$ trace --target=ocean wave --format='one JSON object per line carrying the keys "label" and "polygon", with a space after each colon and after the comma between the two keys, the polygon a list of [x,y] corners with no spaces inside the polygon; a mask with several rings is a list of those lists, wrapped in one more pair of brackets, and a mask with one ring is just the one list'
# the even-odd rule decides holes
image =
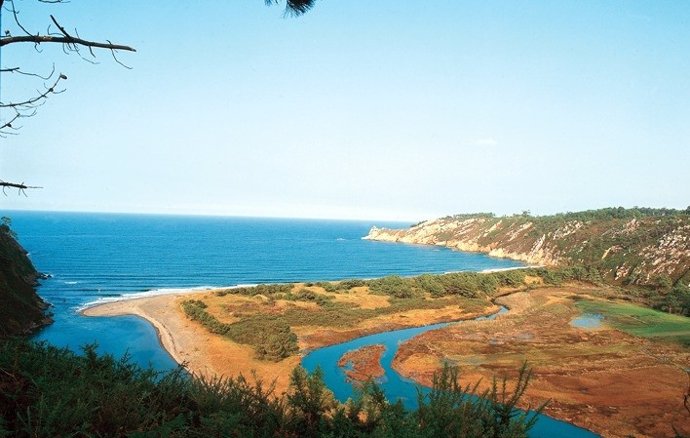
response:
{"label": "ocean wave", "polygon": [[211,286],[207,285],[201,286],[182,288],[164,288],[152,289],[144,291],[113,295],[102,296],[95,300],[87,302],[75,309],[78,312],[90,307],[102,304],[156,296],[167,295],[178,295],[199,292],[204,292],[216,290],[233,289],[247,287],[255,287],[259,284],[238,284],[231,286]]}
{"label": "ocean wave", "polygon": [[64,284],[69,285],[75,285],[79,283],[78,281],[65,281]]}

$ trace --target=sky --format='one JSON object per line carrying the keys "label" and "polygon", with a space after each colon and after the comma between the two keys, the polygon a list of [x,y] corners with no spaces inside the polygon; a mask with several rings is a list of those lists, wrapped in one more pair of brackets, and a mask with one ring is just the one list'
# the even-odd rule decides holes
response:
{"label": "sky", "polygon": [[[30,44],[2,47],[1,65],[48,73],[52,65],[67,76],[66,92],[50,99],[33,118],[23,120],[20,135],[0,139],[0,179],[42,186],[25,197],[12,192],[0,197],[0,209],[95,211],[398,220],[419,220],[459,213],[477,212],[546,214],[614,206],[688,207],[690,199],[690,3],[675,1],[592,1],[322,0],[304,17],[285,17],[281,6],[267,7],[263,0],[185,2],[124,0],[113,2],[75,0],[63,5],[45,5],[32,0],[15,0],[26,27],[45,31],[51,12],[67,29],[77,29],[81,37],[130,45],[138,51],[117,56],[132,70],[117,65],[108,52],[97,52],[96,66],[47,45],[39,54]],[[0,87],[2,101],[14,100],[42,86],[39,82],[4,75]],[[1,29],[17,32],[5,10]]]}

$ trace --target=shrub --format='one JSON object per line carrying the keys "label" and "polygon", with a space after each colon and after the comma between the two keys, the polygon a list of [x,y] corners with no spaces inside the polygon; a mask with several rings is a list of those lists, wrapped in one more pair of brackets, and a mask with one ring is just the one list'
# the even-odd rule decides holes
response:
{"label": "shrub", "polygon": [[285,321],[279,320],[272,320],[264,315],[253,316],[232,324],[223,323],[205,310],[206,304],[198,300],[184,300],[182,304],[183,310],[189,318],[199,322],[211,332],[217,334],[225,336],[235,342],[250,345],[254,348],[258,358],[262,359],[278,361],[291,355],[298,351],[297,338]]}
{"label": "shrub", "polygon": [[514,392],[505,392],[505,385],[496,385],[479,399],[469,394],[472,387],[459,386],[457,369],[447,367],[434,377],[434,386],[428,395],[420,395],[418,411],[407,411],[400,402],[390,403],[380,388],[371,382],[365,385],[358,397],[345,404],[338,403],[324,384],[320,371],[309,374],[299,367],[294,370],[286,397],[275,394],[273,386],[262,382],[250,383],[242,376],[231,378],[202,378],[187,374],[182,367],[165,374],[138,367],[124,358],[118,361],[111,356],[97,354],[94,346],[86,347],[82,356],[65,349],[17,340],[0,343],[0,433],[4,436],[26,438],[39,436],[182,437],[234,436],[239,437],[403,437],[428,438],[440,436],[524,438],[536,420],[532,414],[520,414],[515,407],[529,381],[529,372],[523,367]]}
{"label": "shrub", "polygon": [[397,276],[388,276],[379,279],[369,280],[367,283],[371,292],[385,295],[389,295],[398,298],[411,298],[416,293],[413,287],[414,281],[413,279],[407,279]]}

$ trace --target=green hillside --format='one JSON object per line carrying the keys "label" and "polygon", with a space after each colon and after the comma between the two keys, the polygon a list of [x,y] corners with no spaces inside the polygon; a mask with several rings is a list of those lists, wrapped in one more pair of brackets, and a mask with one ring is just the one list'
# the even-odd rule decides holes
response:
{"label": "green hillside", "polygon": [[609,208],[547,216],[532,216],[527,212],[520,215],[497,217],[489,213],[456,215],[418,223],[407,229],[383,229],[374,227],[366,238],[372,240],[439,245],[466,251],[485,252],[494,256],[511,258],[542,266],[583,266],[597,269],[602,277],[623,285],[631,284],[651,286],[666,289],[678,284],[687,286],[690,281],[690,209],[684,210],[640,208]]}
{"label": "green hillside", "polygon": [[38,274],[28,257],[25,250],[17,243],[14,234],[10,228],[8,219],[3,218],[3,222],[0,226],[0,337],[25,334],[52,321],[45,314],[47,304],[36,294],[35,289]]}

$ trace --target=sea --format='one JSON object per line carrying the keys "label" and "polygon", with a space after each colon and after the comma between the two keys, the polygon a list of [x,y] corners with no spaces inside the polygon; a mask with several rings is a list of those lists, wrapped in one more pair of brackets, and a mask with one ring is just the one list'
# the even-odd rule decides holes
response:
{"label": "sea", "polygon": [[[205,289],[229,286],[381,277],[389,275],[412,276],[421,274],[515,268],[523,265],[519,262],[480,254],[455,251],[442,247],[376,242],[362,239],[373,225],[396,228],[407,227],[411,224],[390,222],[154,215],[8,211],[0,213],[11,218],[13,229],[38,271],[47,275],[37,290],[51,306],[54,322],[34,335],[34,339],[79,352],[85,345],[96,345],[99,351],[163,371],[174,369],[177,365],[160,344],[153,325],[136,316],[101,317],[84,317],[78,311],[93,303],[174,292],[183,289]],[[530,437],[558,436],[590,438],[598,435],[546,416],[538,421]],[[402,385],[392,395],[405,389]]]}
{"label": "sea", "polygon": [[146,321],[134,316],[99,318],[80,316],[79,310],[93,302],[165,293],[184,288],[197,289],[266,283],[372,278],[390,275],[411,276],[420,274],[507,268],[521,266],[519,262],[479,254],[454,251],[441,247],[375,242],[362,239],[372,226],[406,227],[411,224],[390,222],[151,215],[9,211],[1,214],[11,218],[13,228],[38,271],[49,275],[48,279],[42,280],[38,292],[50,304],[55,322],[35,335],[35,339],[78,351],[85,345],[96,344],[99,351],[120,357],[126,354],[135,362],[161,370],[173,368],[176,364],[159,343],[154,328]]}

